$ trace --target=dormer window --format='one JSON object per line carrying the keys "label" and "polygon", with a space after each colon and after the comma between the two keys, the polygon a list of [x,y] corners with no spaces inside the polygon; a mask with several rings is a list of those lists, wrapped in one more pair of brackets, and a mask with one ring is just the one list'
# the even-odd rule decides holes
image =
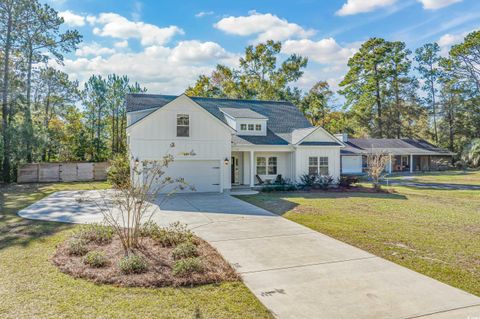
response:
{"label": "dormer window", "polygon": [[240,130],[245,131],[247,130],[247,124],[241,124],[240,129]]}
{"label": "dormer window", "polygon": [[187,114],[177,114],[177,137],[189,137],[189,115]]}
{"label": "dormer window", "polygon": [[254,129],[254,124],[248,124],[248,129],[249,131],[253,131]]}
{"label": "dormer window", "polygon": [[262,127],[261,129],[261,124],[256,124],[255,127],[256,132],[257,131],[261,131]]}

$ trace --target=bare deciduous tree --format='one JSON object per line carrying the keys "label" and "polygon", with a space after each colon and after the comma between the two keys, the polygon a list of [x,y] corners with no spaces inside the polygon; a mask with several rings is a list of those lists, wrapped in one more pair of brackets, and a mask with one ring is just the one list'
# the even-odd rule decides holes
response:
{"label": "bare deciduous tree", "polygon": [[383,152],[379,153],[374,153],[373,149],[367,157],[367,170],[368,176],[372,179],[374,190],[380,190],[381,186],[380,182],[385,174],[385,170],[386,166],[389,161],[389,155]]}
{"label": "bare deciduous tree", "polygon": [[100,199],[96,202],[104,217],[105,223],[113,228],[121,242],[126,256],[134,252],[132,251],[138,247],[141,230],[141,226],[151,220],[155,212],[157,212],[161,203],[153,204],[159,198],[159,194],[165,192],[167,195],[163,197],[161,201],[163,201],[170,195],[179,190],[188,188],[195,190],[193,186],[187,184],[183,178],[172,178],[166,175],[166,169],[174,160],[173,156],[168,153],[160,161],[150,160],[146,160],[140,161],[136,159],[132,159],[130,172],[123,170],[118,170],[116,174],[129,174],[129,176],[116,176],[120,180],[124,180],[128,182],[115,185],[109,196],[103,196],[100,193]]}

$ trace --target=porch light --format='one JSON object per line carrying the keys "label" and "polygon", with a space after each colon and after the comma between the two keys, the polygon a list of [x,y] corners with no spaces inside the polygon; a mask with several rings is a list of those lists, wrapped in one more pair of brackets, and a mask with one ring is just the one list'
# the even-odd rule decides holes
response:
{"label": "porch light", "polygon": [[227,158],[225,158],[224,161],[225,166],[228,166],[229,164],[229,159]]}

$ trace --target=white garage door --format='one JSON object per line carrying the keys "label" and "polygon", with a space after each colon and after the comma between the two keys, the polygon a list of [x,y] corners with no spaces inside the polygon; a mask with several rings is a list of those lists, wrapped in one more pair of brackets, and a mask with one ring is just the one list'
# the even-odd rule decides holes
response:
{"label": "white garage door", "polygon": [[347,174],[351,174],[362,173],[362,157],[360,156],[342,156],[342,173]]}
{"label": "white garage door", "polygon": [[[166,176],[174,178],[183,178],[189,185],[193,185],[197,192],[220,192],[220,161],[210,160],[176,160],[171,164],[166,172]],[[165,188],[165,192],[170,191]]]}

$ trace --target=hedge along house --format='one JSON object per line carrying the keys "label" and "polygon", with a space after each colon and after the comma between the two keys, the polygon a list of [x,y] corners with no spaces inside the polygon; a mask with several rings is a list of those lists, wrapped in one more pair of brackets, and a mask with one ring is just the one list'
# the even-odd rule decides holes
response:
{"label": "hedge along house", "polygon": [[337,134],[336,136],[347,146],[341,150],[341,168],[342,174],[362,174],[367,167],[367,154],[384,153],[390,157],[386,170],[390,173],[395,172],[408,172],[444,170],[450,168],[452,164],[454,153],[437,147],[423,140],[409,139],[384,139],[362,138],[348,138],[347,134]]}
{"label": "hedge along house", "polygon": [[139,160],[160,160],[167,152],[171,143],[176,144],[172,154],[175,160],[165,173],[172,178],[182,177],[200,192],[222,192],[237,186],[253,187],[263,183],[273,182],[280,178],[298,182],[303,174],[331,175],[337,181],[340,176],[340,149],[346,145],[321,127],[313,127],[296,106],[289,102],[203,98],[197,97],[145,94],[129,94],[126,99],[127,115],[127,140],[132,157]]}

